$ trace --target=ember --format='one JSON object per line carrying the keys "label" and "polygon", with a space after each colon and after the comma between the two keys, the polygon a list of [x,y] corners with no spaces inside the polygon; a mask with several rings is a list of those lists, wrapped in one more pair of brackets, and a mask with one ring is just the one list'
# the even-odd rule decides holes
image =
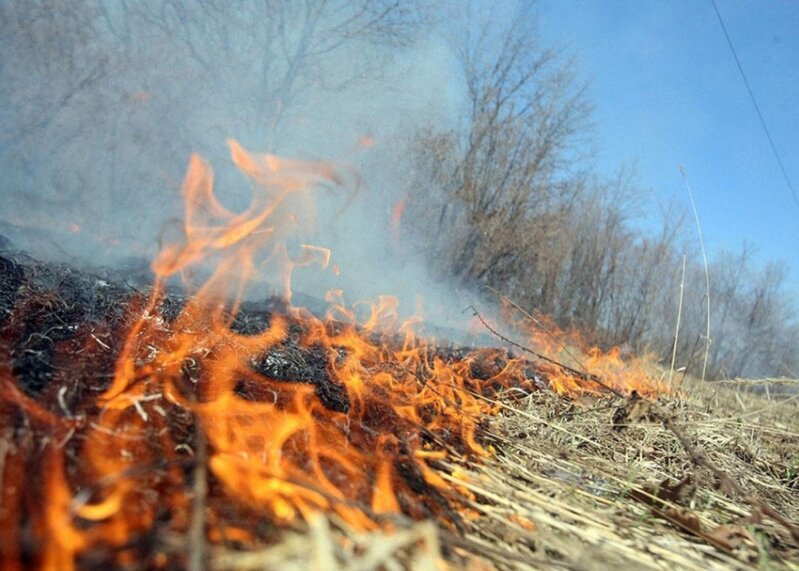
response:
{"label": "ember", "polygon": [[[274,530],[320,511],[331,512],[356,530],[391,529],[393,516],[400,513],[418,519],[431,517],[456,530],[464,516],[458,501],[470,493],[441,477],[437,465],[454,453],[478,458],[491,454],[478,438],[482,425],[500,407],[486,398],[513,388],[529,393],[549,384],[561,391],[601,391],[590,377],[545,361],[535,364],[501,349],[459,350],[439,347],[418,337],[419,319],[400,320],[396,299],[386,296],[356,311],[344,304],[341,291],[329,294],[330,309],[324,319],[291,305],[291,275],[296,267],[329,264],[330,250],[302,244],[299,256],[289,255],[285,241],[312,222],[313,192],[344,185],[349,173],[332,163],[290,161],[270,155],[253,154],[231,141],[232,160],[253,182],[252,204],[240,214],[229,211],[214,197],[212,168],[194,155],[183,185],[185,217],[177,239],[166,239],[152,267],[157,277],[149,295],[67,271],[58,272],[1,258],[4,284],[0,294],[0,374],[2,506],[0,513],[0,553],[5,568],[88,568],[145,561],[156,568],[185,564],[187,552],[164,538],[187,535],[193,525],[212,543],[241,547],[267,541]],[[245,304],[243,294],[249,281],[266,268],[282,275],[283,305]],[[169,281],[180,276],[188,295],[184,301],[169,290]],[[195,282],[210,263],[215,267],[211,277]],[[596,370],[606,376],[605,361],[597,357]]]}

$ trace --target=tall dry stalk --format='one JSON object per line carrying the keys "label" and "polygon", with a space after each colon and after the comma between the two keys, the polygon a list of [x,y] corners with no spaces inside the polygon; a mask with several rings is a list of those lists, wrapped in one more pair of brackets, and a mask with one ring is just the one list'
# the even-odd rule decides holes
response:
{"label": "tall dry stalk", "polygon": [[686,266],[686,257],[684,254],[683,259],[679,298],[677,319],[676,323],[671,364],[669,374],[668,387],[669,385],[669,394],[671,395],[673,391],[672,382],[676,358],[682,311],[684,295],[684,290]]}
{"label": "tall dry stalk", "polygon": [[705,380],[711,342],[711,310],[710,287],[708,263],[701,225],[690,184],[685,169],[681,165],[680,170],[683,177],[692,207],[693,212],[700,243],[706,280],[706,301],[707,311],[706,332],[705,336],[706,344],[706,348],[703,363],[701,381]]}

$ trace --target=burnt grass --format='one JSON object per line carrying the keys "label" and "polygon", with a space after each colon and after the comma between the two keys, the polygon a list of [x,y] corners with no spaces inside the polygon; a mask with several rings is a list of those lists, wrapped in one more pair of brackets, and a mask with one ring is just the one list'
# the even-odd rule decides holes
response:
{"label": "burnt grass", "polygon": [[[60,420],[76,423],[77,435],[66,437],[64,450],[74,469],[67,474],[76,489],[91,490],[92,482],[84,482],[78,458],[81,450],[79,418],[97,414],[96,399],[109,388],[127,332],[148,302],[149,286],[119,281],[59,264],[41,262],[19,253],[0,252],[0,368],[2,428],[19,454],[22,469],[4,481],[3,499],[12,501],[0,526],[9,533],[0,543],[0,558],[20,550],[22,563],[36,565],[39,544],[32,533],[41,506],[34,508],[30,491],[22,502],[5,494],[26,471],[41,469],[41,449],[56,436],[48,436],[47,421],[37,425],[36,415],[13,402],[26,399]],[[329,350],[322,346],[303,346],[297,343],[303,332],[301,323],[289,321],[289,333],[285,340],[250,358],[250,369],[278,383],[299,383],[311,385],[320,402],[330,411],[347,413],[351,407],[346,390],[331,370]],[[460,515],[437,490],[427,484],[406,443],[400,439],[396,470],[405,490],[398,490],[398,500],[405,513],[416,519],[431,517],[450,522],[454,529],[462,529]],[[120,549],[134,554],[141,562],[169,549],[158,539],[163,528],[168,530],[170,515],[166,509],[150,532],[129,539],[131,544],[108,551],[95,550],[81,562],[81,568],[102,568],[115,560]],[[265,329],[275,314],[284,315],[285,305],[279,298],[244,302],[230,327],[240,334],[257,334]],[[195,449],[198,445],[193,415],[175,406],[168,413],[168,427],[175,440]],[[507,351],[494,351],[472,364],[471,374],[476,381],[489,379],[501,372],[513,355]],[[395,423],[402,432],[402,422],[387,403],[370,402],[362,427],[377,436],[381,422]],[[159,313],[167,324],[178,318],[187,298],[177,289],[164,296]],[[256,401],[271,399],[274,393],[255,383],[242,380],[234,390],[240,397]],[[245,508],[217,502],[217,511],[261,527],[265,523]],[[446,361],[462,360],[471,350],[458,347],[435,347],[436,356]],[[190,456],[169,460],[181,462],[186,484],[191,485],[196,461]],[[203,363],[184,365],[184,378],[199,377]],[[161,443],[154,436],[149,443],[157,457],[175,456],[169,451],[157,452]],[[141,470],[167,474],[169,465],[141,466]],[[225,495],[211,477],[210,494]],[[181,567],[183,554],[181,549],[169,562]],[[157,477],[147,479],[156,490],[165,484]],[[433,442],[438,436],[422,431],[422,438]],[[29,490],[38,485],[36,476],[28,482]]]}
{"label": "burnt grass", "polygon": [[[27,396],[40,397],[53,385],[63,386],[68,380],[63,365],[73,361],[86,361],[86,357],[72,358],[90,352],[94,381],[92,391],[102,391],[106,389],[126,333],[148,298],[149,288],[138,283],[113,282],[93,274],[76,270],[64,265],[43,263],[21,254],[0,254],[0,364],[9,367],[18,386]],[[327,349],[321,346],[305,347],[297,343],[302,332],[302,324],[290,323],[289,338],[249,361],[252,369],[277,381],[312,384],[319,398],[330,410],[346,412],[349,407],[344,389],[329,371]],[[260,333],[269,326],[271,315],[285,315],[286,305],[281,298],[268,298],[261,302],[245,301],[230,325],[234,332],[247,335]],[[175,287],[164,298],[158,313],[169,323],[176,319],[185,305],[186,297]],[[494,356],[491,361],[475,365],[474,378],[485,379],[497,373],[508,362]],[[468,349],[444,346],[436,349],[441,357],[450,360],[464,358]],[[307,298],[311,305],[321,308],[322,302]],[[103,350],[97,353],[92,343]],[[506,359],[514,358],[509,351]]]}
{"label": "burnt grass", "polygon": [[[502,415],[477,427],[481,444],[494,446],[498,461],[480,467],[462,456],[462,471],[485,471],[474,479],[479,485],[488,474],[494,484],[483,492],[475,488],[473,501],[482,505],[480,519],[464,519],[457,503],[426,483],[403,434],[418,433],[424,442],[449,449],[459,443],[414,427],[404,427],[385,399],[374,398],[363,418],[364,441],[371,441],[385,422],[396,427],[396,474],[402,483],[396,495],[403,512],[413,520],[434,518],[442,528],[443,554],[458,566],[475,557],[512,569],[505,561],[520,561],[520,567],[633,568],[738,569],[757,563],[761,568],[781,567],[799,558],[796,427],[786,411],[796,407],[791,397],[782,405],[710,384],[693,384],[689,398],[665,401],[664,405],[610,395],[598,400],[557,396],[547,389],[547,376],[535,362],[525,362],[518,371],[522,382],[503,398],[516,398]],[[67,265],[39,262],[23,254],[0,251],[0,476],[0,567],[14,559],[26,569],[37,565],[42,544],[35,531],[42,523],[48,448],[63,446],[71,489],[89,499],[96,487],[80,466],[82,418],[96,414],[97,399],[110,385],[125,336],[146,305],[150,291],[145,282],[75,270]],[[302,345],[303,323],[289,319],[281,299],[244,302],[230,327],[239,334],[261,333],[278,313],[290,324],[286,339],[249,358],[251,371],[278,383],[309,385],[327,410],[345,414],[353,404],[331,368],[330,348]],[[190,548],[185,529],[173,523],[192,517],[185,511],[158,501],[153,525],[117,547],[95,547],[76,562],[81,569],[105,569],[127,560],[126,568],[183,568]],[[167,449],[155,431],[146,438],[154,464],[135,467],[128,475],[156,495],[174,493],[174,468],[183,475],[177,481],[190,495],[199,462],[192,451],[203,446],[191,412],[163,401],[166,426],[179,453]],[[207,504],[217,519],[253,530],[264,544],[279,543],[285,531],[250,507],[231,501],[220,483],[209,474]],[[468,376],[489,395],[509,387],[490,383],[514,356],[511,351],[444,346],[430,348],[434,356],[451,363],[471,356]],[[244,378],[233,390],[242,398],[259,402],[276,398],[270,387]],[[188,299],[177,289],[166,294],[158,311],[167,325],[179,316]],[[202,377],[202,361],[183,365],[187,381]],[[243,553],[252,547],[232,540],[223,545],[230,552]],[[519,515],[535,524],[541,535],[518,528]],[[74,428],[75,433],[56,430],[50,416]],[[675,492],[687,481],[693,482],[689,495]],[[309,298],[302,303],[320,308],[322,304]],[[482,543],[469,543],[467,537],[481,537]]]}

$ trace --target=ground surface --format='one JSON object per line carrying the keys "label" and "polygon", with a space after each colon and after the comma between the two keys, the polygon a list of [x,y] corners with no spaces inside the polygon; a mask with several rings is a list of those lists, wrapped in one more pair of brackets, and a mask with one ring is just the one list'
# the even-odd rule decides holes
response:
{"label": "ground surface", "polygon": [[[199,568],[230,569],[435,569],[447,566],[456,568],[679,569],[799,568],[799,546],[795,524],[799,519],[799,399],[790,380],[770,384],[780,390],[761,390],[763,382],[701,383],[687,378],[677,394],[654,401],[615,395],[559,396],[550,391],[512,389],[493,397],[495,415],[479,421],[478,440],[492,454],[480,458],[453,450],[435,468],[457,493],[458,518],[396,517],[374,533],[356,532],[334,514],[320,514],[269,532],[269,541],[237,547],[210,542],[204,561],[167,560]],[[0,450],[0,474],[23,448],[19,435],[27,416],[16,416],[14,399],[51,399],[65,414],[105,386],[101,375],[95,375],[98,385],[59,389],[86,372],[63,362],[64,347],[91,354],[90,365],[106,376],[112,369],[128,307],[140,294],[133,286],[11,256],[0,258],[0,335],[4,371],[4,428]],[[312,353],[286,348],[253,365],[277,379],[284,375],[314,385],[318,397],[329,410],[346,409],[340,393],[326,389]],[[190,536],[165,527],[154,542],[159,553],[184,552],[193,545]],[[31,525],[8,517],[8,503],[0,514],[0,524],[23,544]],[[245,311],[237,327],[243,331],[264,326]],[[8,536],[0,541],[3,556],[36,546],[9,547]],[[165,312],[178,311],[185,299],[169,297]],[[0,487],[6,499],[15,497],[7,476]],[[48,443],[28,443],[28,454],[39,454]],[[10,323],[24,305],[25,323]],[[140,561],[131,569],[151,565]]]}

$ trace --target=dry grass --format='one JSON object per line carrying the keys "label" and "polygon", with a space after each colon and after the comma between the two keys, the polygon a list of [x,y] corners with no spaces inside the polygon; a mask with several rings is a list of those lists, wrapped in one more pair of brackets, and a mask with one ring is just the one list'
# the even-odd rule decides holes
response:
{"label": "dry grass", "polygon": [[[343,524],[320,517],[301,530],[287,532],[285,540],[262,551],[242,553],[216,552],[212,558],[212,568],[428,569],[452,567],[474,569],[751,569],[799,569],[799,547],[786,526],[751,509],[751,500],[762,501],[794,523],[799,517],[799,397],[771,401],[733,388],[687,380],[681,397],[660,401],[686,439],[739,485],[745,496],[725,488],[710,470],[696,463],[677,437],[660,423],[635,421],[625,426],[614,425],[613,415],[623,403],[616,399],[568,399],[544,391],[522,397],[505,395],[503,412],[485,427],[484,435],[496,454],[489,462],[457,457],[440,466],[442,475],[462,493],[467,530],[462,534],[425,522],[398,520],[393,531],[367,535],[351,533]],[[692,484],[679,494],[659,500],[654,497],[665,480],[683,480],[688,475]]]}
{"label": "dry grass", "polygon": [[[464,517],[459,531],[436,521],[417,522],[398,516],[380,532],[358,534],[328,513],[291,528],[261,534],[264,544],[206,541],[202,534],[205,477],[198,471],[194,477],[194,534],[172,536],[169,531],[157,534],[167,553],[198,552],[191,560],[193,569],[437,569],[447,567],[477,569],[606,569],[744,569],[799,569],[799,544],[789,527],[799,519],[799,399],[795,381],[781,380],[704,383],[688,378],[680,381],[681,393],[657,404],[658,415],[620,414],[630,403],[621,398],[566,398],[543,390],[530,394],[515,391],[500,396],[501,413],[483,422],[480,437],[494,451],[490,458],[458,457],[453,451],[447,462],[437,464],[441,477],[454,485],[453,503]],[[43,269],[37,280],[62,284],[28,314],[37,330],[52,334],[86,322],[86,314],[103,316],[112,325],[123,322],[125,291],[86,277]],[[113,336],[93,329],[89,343],[80,343],[81,351],[96,350],[85,364],[94,372],[113,368]],[[0,279],[12,285],[0,289],[0,308],[6,313],[24,300],[19,293],[28,278],[13,263]],[[90,375],[77,366],[57,372],[57,380],[42,384],[66,415],[76,407],[58,387]],[[26,360],[22,385],[33,391],[40,379],[34,373],[52,369],[51,359]],[[0,475],[8,460],[15,432],[11,429],[0,434]],[[22,343],[23,354],[50,355],[38,345]],[[14,339],[39,338],[26,334],[14,337],[7,346],[16,347]],[[653,377],[669,374],[653,369]],[[91,303],[82,297],[91,291]],[[766,503],[773,513],[758,507]],[[753,385],[764,388],[755,395]]]}
{"label": "dry grass", "polygon": [[[682,514],[694,513],[707,533],[721,525],[734,525],[747,519],[752,510],[743,497],[732,497],[720,489],[712,474],[694,464],[675,436],[658,423],[642,423],[615,430],[611,418],[613,402],[567,403],[555,395],[535,394],[496,421],[494,429],[507,439],[494,463],[479,478],[505,506],[492,506],[494,522],[521,515],[535,523],[535,530],[525,535],[539,553],[578,569],[629,568],[736,569],[758,564],[765,568],[798,559],[797,546],[785,528],[769,520],[742,525],[745,534],[734,548],[726,551],[688,532],[676,522],[653,516],[652,506],[634,499],[634,491],[655,490],[666,478],[676,481],[690,474],[696,483],[695,493],[681,501]],[[742,402],[749,401],[749,414],[742,412],[734,395],[695,391],[690,398],[665,403],[695,446],[705,451],[710,460],[737,481],[746,492],[766,502],[792,521],[799,517],[796,474],[799,464],[795,442],[799,435],[799,423],[795,422],[796,402],[765,403],[750,396],[738,397]],[[518,551],[522,541],[510,544]]]}

